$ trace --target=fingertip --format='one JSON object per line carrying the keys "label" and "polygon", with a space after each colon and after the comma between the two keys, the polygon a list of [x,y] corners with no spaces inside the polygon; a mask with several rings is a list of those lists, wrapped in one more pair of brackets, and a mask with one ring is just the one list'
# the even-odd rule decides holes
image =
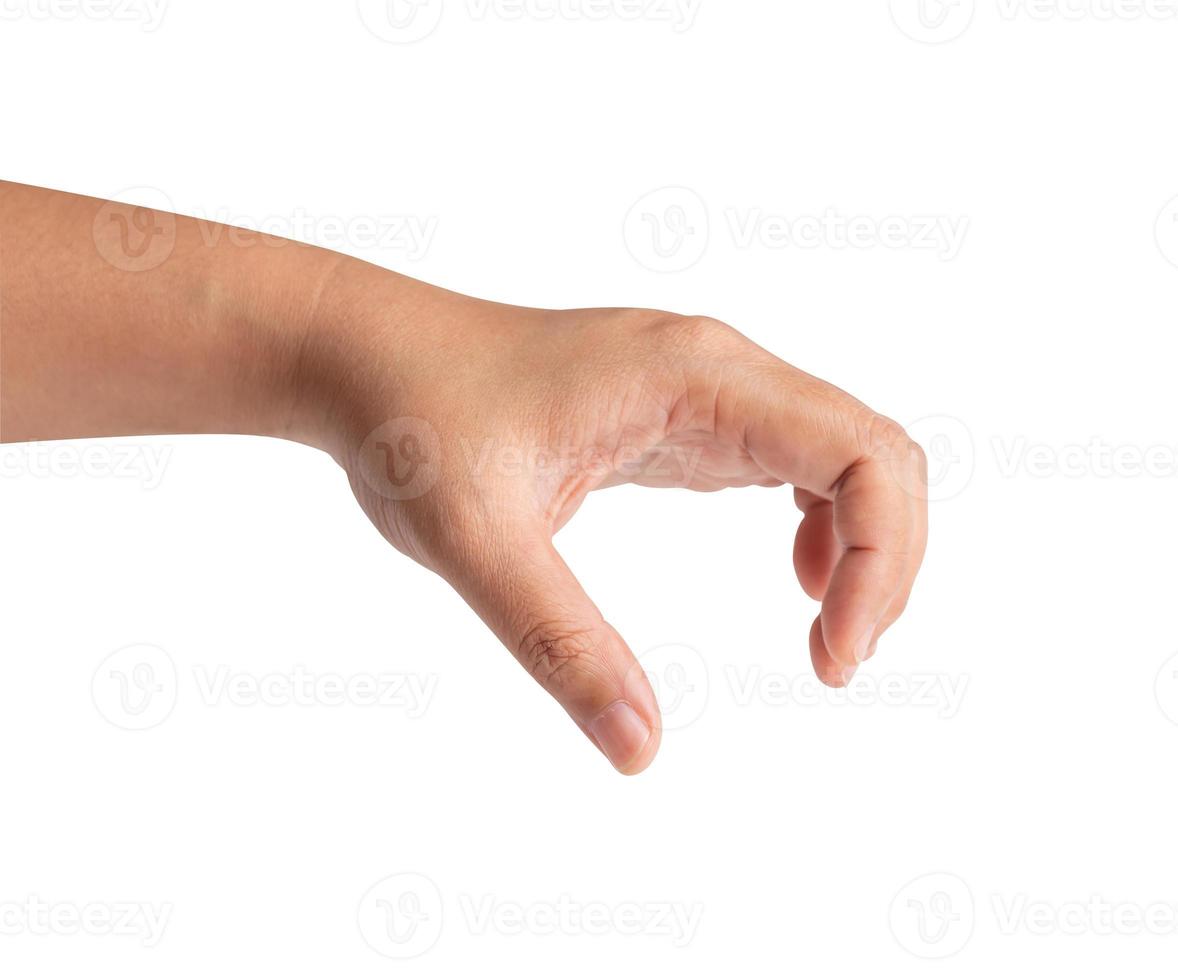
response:
{"label": "fingertip", "polygon": [[895,599],[902,570],[896,567],[896,558],[869,549],[851,548],[845,552],[836,569],[823,603],[820,615],[824,645],[833,660],[845,667],[856,667],[870,656],[872,645],[890,621],[887,617]]}
{"label": "fingertip", "polygon": [[620,767],[615,767],[619,773],[629,776],[638,775],[647,769],[655,759],[661,744],[661,728],[656,726],[651,729],[650,737],[637,755],[625,765]]}
{"label": "fingertip", "polygon": [[870,655],[873,648],[879,626],[878,620],[862,632],[852,648],[852,653],[856,665],[865,661]]}
{"label": "fingertip", "polygon": [[832,519],[832,508],[829,501],[815,498],[801,506],[804,514],[795,534],[793,553],[793,560],[797,577],[805,593],[815,601],[822,601],[828,588],[831,576],[842,550],[833,532]]}
{"label": "fingertip", "polygon": [[650,736],[636,755],[623,765],[614,767],[620,772],[626,775],[635,775],[645,770],[653,761],[658,752],[661,743],[662,725],[661,710],[651,682],[638,660],[634,658],[632,667],[628,672],[623,685],[625,696],[648,728]]}
{"label": "fingertip", "polygon": [[857,665],[844,665],[835,660],[827,649],[823,635],[821,615],[813,621],[810,633],[810,650],[812,664],[819,681],[830,688],[845,688],[853,677]]}
{"label": "fingertip", "polygon": [[879,637],[874,636],[868,646],[862,659],[860,662],[865,662],[873,657],[876,651]]}
{"label": "fingertip", "polygon": [[610,704],[585,726],[585,732],[617,771],[625,775],[636,775],[648,767],[657,752],[660,738],[660,728],[628,701],[619,699]]}

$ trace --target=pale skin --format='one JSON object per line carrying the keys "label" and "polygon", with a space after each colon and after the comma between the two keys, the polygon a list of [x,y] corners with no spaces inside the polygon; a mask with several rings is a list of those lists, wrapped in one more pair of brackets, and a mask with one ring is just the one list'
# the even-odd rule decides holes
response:
{"label": "pale skin", "polygon": [[787,364],[717,320],[641,309],[541,310],[469,298],[336,253],[146,209],[0,181],[0,442],[194,432],[254,434],[294,440],[326,451],[346,470],[361,506],[391,544],[446,579],[618,770],[629,775],[646,769],[658,750],[661,729],[656,699],[630,649],[585,593],[551,541],[592,490],[627,482],[698,489],[792,485],[801,516],[793,558],[801,587],[822,606],[808,636],[812,664],[823,683],[843,687],[905,607],[926,545],[925,458],[901,427],[842,391]]}

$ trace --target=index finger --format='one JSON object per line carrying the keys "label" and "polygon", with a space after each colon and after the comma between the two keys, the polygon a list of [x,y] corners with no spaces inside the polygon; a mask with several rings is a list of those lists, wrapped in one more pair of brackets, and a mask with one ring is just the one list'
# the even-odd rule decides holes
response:
{"label": "index finger", "polygon": [[880,634],[902,611],[922,559],[927,535],[926,466],[923,452],[896,423],[876,413],[842,391],[779,361],[766,381],[753,385],[743,406],[746,450],[773,476],[833,502],[831,528],[839,554],[823,597],[821,614],[811,635],[812,656],[818,673],[827,684],[846,684],[857,665],[870,654]]}

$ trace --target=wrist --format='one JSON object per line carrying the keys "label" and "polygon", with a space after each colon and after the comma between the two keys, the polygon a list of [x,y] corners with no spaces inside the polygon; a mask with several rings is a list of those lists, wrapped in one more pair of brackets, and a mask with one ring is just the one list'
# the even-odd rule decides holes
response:
{"label": "wrist", "polygon": [[448,411],[463,404],[472,385],[475,365],[463,352],[478,348],[483,360],[492,359],[497,345],[491,334],[510,332],[512,323],[531,312],[464,296],[346,256],[321,253],[333,259],[332,267],[321,277],[309,303],[300,348],[289,369],[294,407],[286,436],[321,448],[347,468],[367,435],[386,422],[405,416],[433,415],[439,409],[438,392],[447,392],[443,405]]}
{"label": "wrist", "polygon": [[283,239],[260,239],[251,248],[214,253],[206,276],[207,317],[213,330],[227,337],[227,399],[238,405],[237,431],[292,440],[335,454],[340,432],[335,410],[349,367],[344,361],[347,334],[345,314],[336,308],[335,281],[347,264],[363,264],[350,257]]}

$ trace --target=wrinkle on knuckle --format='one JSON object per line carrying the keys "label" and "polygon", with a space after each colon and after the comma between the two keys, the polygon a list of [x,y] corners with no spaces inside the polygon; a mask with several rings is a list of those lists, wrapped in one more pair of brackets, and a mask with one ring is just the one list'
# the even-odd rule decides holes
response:
{"label": "wrinkle on knuckle", "polygon": [[870,412],[860,419],[858,425],[858,438],[862,462],[873,461],[884,466],[910,495],[921,496],[927,483],[927,457],[923,448],[911,438],[903,426],[881,414]]}
{"label": "wrinkle on knuckle", "polygon": [[891,465],[898,481],[910,496],[920,500],[927,500],[928,472],[927,456],[923,448],[906,434],[902,432],[896,446],[896,452],[891,461]]}
{"label": "wrinkle on knuckle", "polygon": [[890,418],[879,413],[869,411],[859,422],[859,441],[863,455],[871,458],[894,459],[906,453],[906,446],[911,442],[902,426]]}
{"label": "wrinkle on knuckle", "polygon": [[517,657],[533,677],[544,686],[550,688],[567,685],[594,673],[595,634],[592,629],[568,623],[554,621],[540,623],[528,630],[518,645]]}

